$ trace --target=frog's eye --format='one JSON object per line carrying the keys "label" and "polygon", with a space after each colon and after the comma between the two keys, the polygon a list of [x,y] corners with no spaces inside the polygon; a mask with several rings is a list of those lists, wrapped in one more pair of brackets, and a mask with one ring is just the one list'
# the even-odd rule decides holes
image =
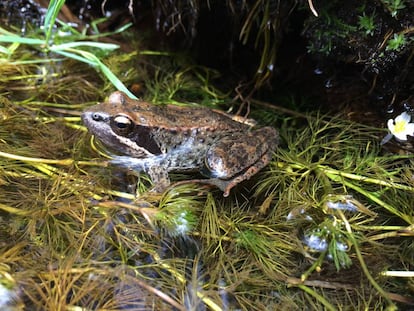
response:
{"label": "frog's eye", "polygon": [[110,119],[111,120],[110,125],[112,129],[116,134],[124,136],[128,135],[133,129],[134,128],[134,124],[130,118],[124,115],[118,115]]}

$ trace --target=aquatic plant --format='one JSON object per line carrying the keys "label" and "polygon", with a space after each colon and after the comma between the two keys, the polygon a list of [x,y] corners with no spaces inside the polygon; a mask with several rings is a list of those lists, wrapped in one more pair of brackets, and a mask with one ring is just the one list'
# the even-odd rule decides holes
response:
{"label": "aquatic plant", "polygon": [[[51,0],[44,20],[43,30],[39,33],[34,33],[29,36],[23,36],[6,30],[0,27],[0,42],[5,43],[11,43],[11,46],[1,46],[0,51],[10,57],[20,45],[28,45],[48,54],[54,55],[56,54],[88,64],[97,69],[118,89],[128,94],[131,98],[136,98],[112,72],[100,59],[100,55],[104,55],[113,50],[120,47],[116,44],[91,41],[104,36],[121,32],[128,28],[130,24],[125,25],[116,31],[111,33],[98,33],[91,35],[77,31],[71,24],[59,22],[58,26],[56,22],[58,13],[66,0]],[[47,60],[43,59],[42,62],[59,61],[53,57]]]}
{"label": "aquatic plant", "polygon": [[[393,309],[397,303],[404,307],[412,303],[413,227],[414,216],[413,201],[412,155],[390,153],[379,144],[386,130],[347,120],[345,115],[323,115],[317,112],[292,111],[284,107],[300,107],[297,102],[280,101],[282,107],[255,100],[252,112],[260,122],[276,126],[280,130],[281,143],[270,165],[250,180],[240,184],[227,199],[218,190],[190,182],[174,184],[163,194],[149,193],[150,179],[109,166],[99,145],[92,148],[85,128],[80,125],[79,114],[87,104],[78,98],[78,88],[71,88],[66,102],[43,102],[35,98],[26,98],[21,90],[0,98],[0,284],[13,296],[5,303],[16,310],[30,309],[73,310],[122,309],[183,310],[208,308],[215,311],[233,309],[255,310],[312,309]],[[188,70],[168,56],[158,63],[143,64],[137,72],[155,68],[157,78],[147,84],[146,95],[158,101],[179,102],[187,97],[205,102],[222,103],[231,101],[211,87],[211,71],[188,65]],[[32,63],[19,61],[15,64],[5,61],[0,70],[3,85],[19,78],[18,72],[34,78]],[[59,98],[68,88],[68,76],[59,76],[56,83],[47,89]],[[130,67],[135,58],[128,54],[110,60],[114,68],[120,66]],[[171,176],[173,182],[193,178],[191,174]]]}

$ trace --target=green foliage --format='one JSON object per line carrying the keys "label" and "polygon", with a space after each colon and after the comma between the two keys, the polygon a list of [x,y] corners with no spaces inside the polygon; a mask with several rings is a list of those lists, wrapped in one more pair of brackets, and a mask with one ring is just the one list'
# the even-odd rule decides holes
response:
{"label": "green foliage", "polygon": [[[383,248],[374,254],[361,255],[363,244],[369,242],[369,236],[376,234],[378,229],[382,232],[386,223],[398,224],[399,228],[409,226],[413,223],[414,214],[406,197],[413,197],[414,189],[411,182],[406,180],[402,171],[408,161],[412,162],[412,157],[384,155],[379,148],[379,138],[374,128],[350,123],[338,117],[326,119],[320,116],[307,119],[307,125],[300,130],[290,124],[293,120],[286,119],[281,128],[281,136],[285,143],[278,151],[278,162],[273,164],[267,178],[263,179],[257,190],[260,194],[271,189],[277,199],[277,210],[283,210],[289,206],[294,207],[289,214],[288,219],[301,232],[300,236],[310,256],[316,256],[311,266],[302,275],[302,280],[307,280],[310,275],[326,266],[326,261],[332,261],[338,271],[358,263],[364,270],[364,275],[386,300],[387,296],[371,275],[365,261],[368,257],[393,258],[392,251],[388,251]],[[353,253],[357,254],[357,263]]]}
{"label": "green foliage", "polygon": [[[106,309],[117,310],[130,306],[135,309],[176,310],[209,309],[217,311],[226,309],[262,310],[338,309],[382,309],[393,306],[384,290],[401,295],[407,294],[406,283],[389,276],[371,277],[391,269],[408,270],[412,265],[414,212],[412,208],[413,188],[412,177],[413,157],[409,155],[393,155],[380,148],[382,130],[347,121],[342,115],[335,117],[296,113],[267,111],[262,113],[254,106],[259,118],[280,128],[281,143],[271,164],[248,181],[242,183],[225,199],[218,190],[190,182],[174,184],[162,195],[148,191],[149,180],[141,176],[136,195],[119,191],[128,187],[118,168],[110,167],[91,150],[78,116],[84,105],[76,105],[78,87],[71,89],[70,106],[59,101],[48,103],[30,100],[10,102],[5,96],[0,96],[0,284],[15,290],[15,295],[23,297],[26,309]],[[146,82],[153,100],[175,102],[181,99],[216,103],[227,98],[210,86],[215,72],[202,68],[174,63],[172,54],[163,54],[163,62],[135,70],[156,69],[156,82]],[[102,47],[80,41],[73,44],[52,31],[46,51],[50,54],[54,48],[81,57],[85,63],[95,63],[78,50],[100,51]],[[20,44],[29,44],[44,52],[45,32],[39,37],[21,38],[3,49],[12,57]],[[124,58],[114,58],[113,67],[129,66],[136,54],[124,54]],[[33,64],[28,60],[17,65],[21,76],[38,79],[26,68]],[[0,81],[4,84],[12,64],[4,62]],[[63,80],[64,87],[53,91],[58,96],[69,87]],[[191,254],[188,242],[196,246]]]}
{"label": "green foliage", "polygon": [[304,234],[304,242],[311,252],[320,252],[323,258],[329,258],[334,262],[335,266],[338,271],[343,268],[348,268],[353,264],[348,254],[350,242],[346,239],[346,231],[344,230],[343,223],[335,217],[327,217],[322,223],[310,227]]}
{"label": "green foliage", "polygon": [[[278,1],[260,1],[258,0],[253,3],[251,7],[247,9],[248,14],[240,31],[239,37],[242,43],[246,44],[252,35],[252,30],[257,24],[259,29],[255,31],[254,43],[256,48],[262,50],[260,63],[257,69],[256,80],[256,86],[259,86],[265,82],[269,77],[272,74],[276,59],[278,42],[278,32],[280,31],[278,28],[279,17],[277,11],[277,6],[273,3]],[[229,3],[233,2],[228,0]]]}
{"label": "green foliage", "polygon": [[395,32],[392,38],[388,40],[386,48],[386,50],[395,51],[399,51],[405,46],[407,42],[404,34],[402,33],[397,34]]}
{"label": "green foliage", "polygon": [[375,14],[368,16],[364,12],[362,16],[358,16],[359,28],[360,29],[364,31],[366,35],[371,35],[371,37],[374,33],[375,27],[374,17],[375,19]]}
{"label": "green foliage", "polygon": [[332,53],[333,49],[335,49],[337,41],[348,37],[357,30],[357,27],[348,23],[342,19],[331,13],[327,11],[322,11],[315,24],[323,24],[323,27],[317,27],[314,31],[313,35],[315,40],[311,40],[307,48],[309,53],[321,53],[325,55],[328,55]]}
{"label": "green foliage", "polygon": [[[401,244],[401,256],[395,261],[395,248],[385,247],[393,236],[402,240],[407,239],[414,216],[411,203],[413,192],[410,168],[413,160],[407,156],[382,154],[379,148],[379,130],[349,122],[339,117],[334,118],[323,116],[307,117],[305,126],[299,117],[271,118],[281,121],[281,146],[269,168],[256,175],[250,182],[256,182],[256,191],[253,196],[244,183],[226,199],[221,192],[189,182],[173,185],[163,194],[141,191],[138,196],[117,191],[108,176],[111,169],[92,159],[85,147],[85,137],[71,127],[62,126],[39,110],[37,118],[28,117],[24,112],[34,104],[12,104],[3,97],[0,122],[0,139],[3,143],[0,162],[0,209],[2,213],[0,231],[4,250],[0,250],[0,258],[3,264],[20,267],[18,271],[35,271],[37,275],[20,275],[13,269],[9,278],[18,285],[24,277],[25,301],[29,301],[40,309],[75,306],[105,308],[136,303],[136,294],[147,297],[139,306],[157,305],[160,309],[185,309],[189,302],[183,297],[192,296],[195,302],[219,311],[222,298],[229,294],[234,299],[230,305],[248,310],[263,310],[270,305],[276,310],[305,305],[310,299],[315,307],[362,306],[386,305],[378,296],[371,302],[372,287],[365,285],[367,279],[376,289],[375,293],[386,296],[381,290],[385,284],[370,275],[386,269],[390,259],[396,267],[409,265],[411,258],[412,242]],[[62,159],[63,149],[79,161]],[[324,283],[337,290],[323,290]],[[125,284],[130,290],[124,290],[120,284]],[[275,301],[274,292],[280,296]],[[12,153],[22,156],[13,158]]]}
{"label": "green foliage", "polygon": [[55,26],[55,22],[60,10],[64,4],[66,0],[51,0],[47,11],[45,17],[44,26],[43,24],[45,36],[45,43],[48,45],[53,33],[53,30]]}
{"label": "green foliage", "polygon": [[[222,102],[225,97],[217,88],[212,85],[213,80],[218,77],[218,73],[211,69],[200,66],[190,66],[183,64],[174,64],[174,67],[162,61],[152,80],[146,81],[146,86],[148,94],[147,98],[153,103],[167,103],[181,105],[185,102],[195,103],[207,106],[213,107]],[[181,67],[184,69],[179,69]]]}
{"label": "green foliage", "polygon": [[165,231],[167,235],[174,237],[181,236],[185,237],[193,231],[198,222],[195,212],[203,205],[203,197],[194,195],[194,191],[196,190],[191,184],[187,184],[168,190],[160,200],[158,212],[154,214],[154,220],[158,223],[161,230]]}
{"label": "green foliage", "polygon": [[381,1],[383,4],[391,14],[392,17],[396,17],[398,13],[398,11],[404,9],[406,6],[404,2],[404,0],[381,0]]}
{"label": "green foliage", "polygon": [[[64,4],[66,0],[51,0],[45,17],[45,21],[43,27],[44,31],[43,34],[33,34],[33,37],[24,37],[0,28],[0,42],[5,43],[11,43],[9,47],[2,46],[0,52],[2,52],[10,57],[20,44],[29,45],[47,54],[56,54],[86,63],[101,71],[106,78],[119,90],[123,91],[128,94],[131,98],[136,98],[112,72],[100,59],[99,57],[106,54],[111,51],[118,48],[118,45],[106,43],[95,42],[90,40],[111,34],[113,33],[98,34],[90,36],[84,33],[80,33],[74,28],[68,24],[63,24],[56,27],[56,19],[60,9]],[[123,31],[131,25],[127,25],[114,32],[118,33]],[[61,28],[64,35],[59,35]],[[56,61],[52,59],[48,61]]]}
{"label": "green foliage", "polygon": [[[321,3],[318,10],[321,14],[319,18],[309,17],[306,22],[305,35],[309,38],[308,52],[322,54],[330,57],[332,61],[347,64],[351,61],[356,64],[364,64],[367,71],[383,74],[395,66],[400,67],[404,64],[410,65],[410,53],[412,42],[410,38],[412,31],[410,25],[411,12],[409,12],[407,2],[396,0],[387,0],[385,1],[359,1],[349,2],[333,1]],[[349,24],[353,27],[343,27]]]}

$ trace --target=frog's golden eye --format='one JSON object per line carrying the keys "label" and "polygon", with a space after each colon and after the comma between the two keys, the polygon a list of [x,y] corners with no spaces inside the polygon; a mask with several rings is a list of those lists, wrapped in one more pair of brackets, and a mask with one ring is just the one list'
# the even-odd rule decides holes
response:
{"label": "frog's golden eye", "polygon": [[110,125],[112,129],[115,133],[119,135],[126,136],[133,131],[134,127],[134,124],[130,118],[124,115],[118,115],[112,118],[111,117]]}

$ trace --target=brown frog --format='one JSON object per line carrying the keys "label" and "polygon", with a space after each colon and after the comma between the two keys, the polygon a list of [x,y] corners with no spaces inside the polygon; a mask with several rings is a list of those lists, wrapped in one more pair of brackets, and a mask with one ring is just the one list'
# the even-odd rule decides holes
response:
{"label": "brown frog", "polygon": [[155,105],[142,101],[131,99],[121,92],[112,93],[107,102],[98,104],[87,109],[82,115],[82,120],[92,134],[119,154],[111,162],[139,171],[143,171],[149,175],[155,186],[155,191],[163,191],[170,183],[168,172],[198,171],[208,178],[196,181],[214,185],[222,190],[224,196],[228,196],[230,189],[242,181],[248,179],[262,168],[268,164],[278,144],[278,133],[274,128],[268,127],[252,130],[250,125],[234,120],[232,116],[220,111],[201,107],[185,107],[173,105]]}

